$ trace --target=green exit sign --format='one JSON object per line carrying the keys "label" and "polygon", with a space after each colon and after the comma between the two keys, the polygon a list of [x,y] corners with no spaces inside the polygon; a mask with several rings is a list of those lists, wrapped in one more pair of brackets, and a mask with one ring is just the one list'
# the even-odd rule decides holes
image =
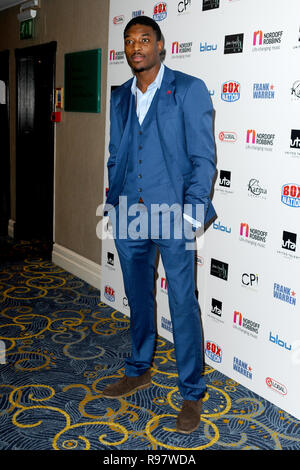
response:
{"label": "green exit sign", "polygon": [[34,30],[34,23],[33,19],[28,19],[30,20],[22,21],[20,24],[20,38],[21,40],[26,39],[31,39],[33,38]]}

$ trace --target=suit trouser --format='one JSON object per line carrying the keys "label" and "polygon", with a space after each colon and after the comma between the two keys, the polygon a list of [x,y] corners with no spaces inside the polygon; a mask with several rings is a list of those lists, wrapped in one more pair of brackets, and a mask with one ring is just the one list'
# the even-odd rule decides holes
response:
{"label": "suit trouser", "polygon": [[[195,293],[195,286],[194,273],[195,265],[194,250],[186,249],[186,242],[192,242],[183,236],[179,240],[172,237],[164,240],[160,228],[158,238],[151,238],[149,228],[148,233],[149,238],[135,239],[129,238],[120,238],[117,233],[115,240],[123,275],[124,285],[130,308],[131,357],[126,360],[125,373],[129,376],[139,376],[148,370],[152,362],[155,344],[156,332],[154,313],[154,286],[156,254],[158,248],[160,252],[166,276],[168,293],[169,306],[173,329],[173,335],[177,368],[179,377],[178,382],[179,390],[183,398],[187,400],[197,400],[202,397],[206,389],[203,373],[203,336],[198,303]],[[117,216],[117,225],[120,220]]]}

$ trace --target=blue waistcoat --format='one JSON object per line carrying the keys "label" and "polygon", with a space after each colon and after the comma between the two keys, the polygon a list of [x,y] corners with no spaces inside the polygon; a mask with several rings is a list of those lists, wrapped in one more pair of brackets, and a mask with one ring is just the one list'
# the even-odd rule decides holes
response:
{"label": "blue waistcoat", "polygon": [[[122,194],[127,196],[127,201],[128,207],[132,204],[136,204],[141,197],[149,212],[151,204],[161,204],[166,203],[171,205],[177,200],[168,173],[158,132],[156,113],[159,96],[159,90],[157,90],[150,107],[141,125],[138,120],[135,103],[131,106],[131,129],[128,150],[127,170],[124,184]],[[130,98],[135,101],[133,94]]]}

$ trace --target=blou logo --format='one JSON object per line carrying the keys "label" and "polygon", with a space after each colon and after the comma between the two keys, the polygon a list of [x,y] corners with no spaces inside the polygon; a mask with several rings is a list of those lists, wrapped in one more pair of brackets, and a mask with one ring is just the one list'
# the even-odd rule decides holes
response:
{"label": "blou logo", "polygon": [[200,52],[209,52],[217,50],[217,44],[213,45],[214,44],[207,44],[207,42],[204,43],[204,45],[201,41],[200,44]]}
{"label": "blou logo", "polygon": [[289,345],[284,341],[280,339],[279,338],[278,334],[277,333],[275,338],[275,335],[274,337],[271,331],[269,334],[269,341],[287,350],[291,351],[292,348],[291,344]]}
{"label": "blou logo", "polygon": [[215,230],[219,230],[227,233],[231,233],[231,227],[229,227],[222,225],[220,221],[217,223],[213,223],[213,227]]}

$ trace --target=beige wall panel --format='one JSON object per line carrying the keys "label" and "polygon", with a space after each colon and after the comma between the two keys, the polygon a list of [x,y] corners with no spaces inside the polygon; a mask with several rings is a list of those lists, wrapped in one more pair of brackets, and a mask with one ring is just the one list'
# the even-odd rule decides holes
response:
{"label": "beige wall panel", "polygon": [[64,53],[98,48],[102,49],[101,114],[63,112],[63,121],[56,125],[55,160],[55,225],[54,241],[92,261],[100,264],[101,242],[96,235],[97,218],[96,213],[97,206],[102,202],[103,186],[103,171],[105,143],[105,120],[107,51],[109,0],[41,0],[41,8],[38,15],[36,40],[19,41],[19,24],[17,18],[19,6],[0,12],[0,50],[10,49],[10,129],[11,151],[11,218],[15,220],[15,120],[16,94],[14,49],[50,42],[57,41],[56,75],[56,87],[64,87]]}

